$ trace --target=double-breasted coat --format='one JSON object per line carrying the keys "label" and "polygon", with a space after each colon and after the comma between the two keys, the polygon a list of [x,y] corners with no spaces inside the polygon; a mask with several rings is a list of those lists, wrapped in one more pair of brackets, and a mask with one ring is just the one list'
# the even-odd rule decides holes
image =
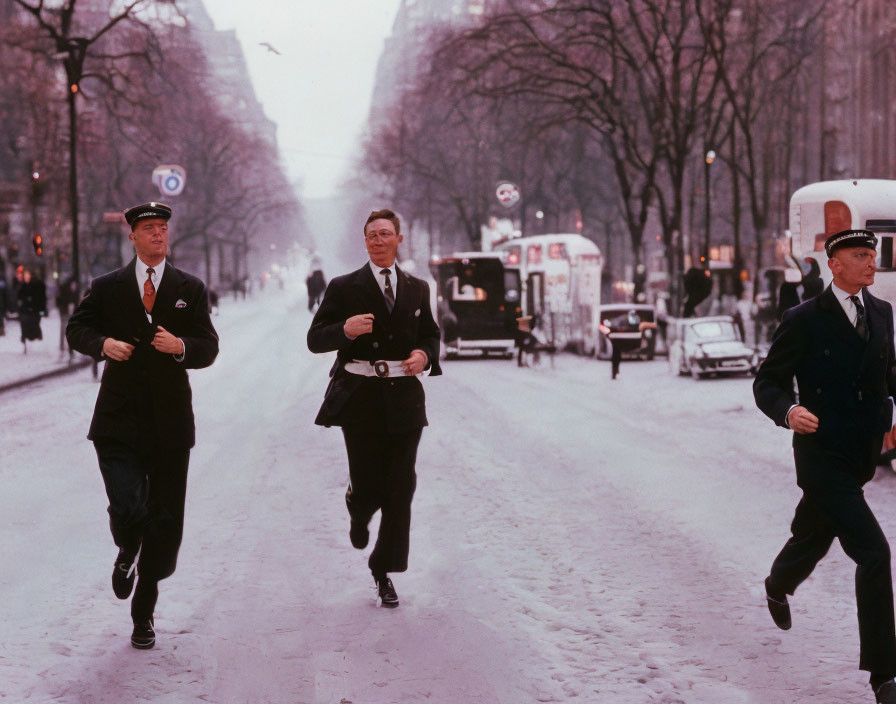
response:
{"label": "double-breasted coat", "polygon": [[[201,280],[166,263],[151,314],[152,322],[148,320],[137,285],[135,257],[128,265],[95,279],[69,320],[66,330],[67,339],[73,349],[97,359],[102,358],[103,341],[109,337],[135,345],[131,358],[125,361],[107,359],[87,439],[95,441],[106,439],[118,441],[137,447],[158,446],[189,449],[195,444],[195,426],[192,405],[192,395],[187,369],[209,367],[218,355],[218,337],[210,318],[207,289]],[[159,352],[150,345],[157,325],[184,341],[185,353],[183,361],[176,361],[173,355]]]}
{"label": "double-breasted coat", "polygon": [[[863,289],[863,298],[870,334],[867,342],[862,340],[829,286],[821,294],[787,311],[774,335],[772,345],[754,380],[754,394],[757,406],[779,426],[786,427],[785,418],[790,407],[797,402],[819,418],[816,433],[794,435],[793,441],[798,483],[801,487],[823,484],[828,471],[846,471],[863,483],[873,476],[883,434],[892,427],[892,403],[889,397],[896,395],[896,357],[893,339],[893,314],[891,305]],[[796,376],[799,399],[795,398],[793,385]]]}

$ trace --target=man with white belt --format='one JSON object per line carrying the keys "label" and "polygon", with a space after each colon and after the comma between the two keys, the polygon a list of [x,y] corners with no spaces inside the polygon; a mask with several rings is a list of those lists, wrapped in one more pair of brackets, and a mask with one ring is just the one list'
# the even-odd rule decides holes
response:
{"label": "man with white belt", "polygon": [[342,427],[348,456],[350,483],[345,497],[351,521],[350,540],[355,549],[366,548],[369,538],[368,524],[376,510],[382,511],[377,541],[368,561],[382,607],[397,608],[398,598],[388,573],[407,571],[411,506],[416,483],[415,460],[422,429],[427,423],[424,390],[417,376],[428,369],[430,375],[440,375],[439,358],[440,333],[431,313],[429,285],[394,266],[398,247],[402,240],[399,218],[390,209],[371,212],[363,229],[370,261],[355,272],[331,280],[307,335],[308,348],[315,353],[338,351],[324,401],[315,421],[318,425]]}

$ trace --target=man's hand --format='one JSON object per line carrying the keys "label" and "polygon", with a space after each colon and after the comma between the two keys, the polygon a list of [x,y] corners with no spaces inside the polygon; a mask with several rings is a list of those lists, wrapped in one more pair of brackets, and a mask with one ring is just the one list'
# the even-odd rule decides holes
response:
{"label": "man's hand", "polygon": [[818,418],[802,406],[795,406],[788,414],[786,420],[791,429],[800,434],[810,434],[816,432],[818,425]]}
{"label": "man's hand", "polygon": [[428,361],[427,355],[421,350],[413,350],[408,358],[401,363],[407,376],[413,376],[421,373],[424,369]]}
{"label": "man's hand", "polygon": [[374,314],[369,313],[349,317],[344,324],[344,331],[347,337],[354,339],[362,335],[372,333]]}
{"label": "man's hand", "polygon": [[117,361],[125,361],[129,359],[134,349],[134,345],[108,337],[104,340],[102,349],[104,357]]}
{"label": "man's hand", "polygon": [[182,353],[184,348],[181,340],[170,333],[162,327],[158,325],[157,330],[151,343],[154,348],[160,352],[178,355]]}

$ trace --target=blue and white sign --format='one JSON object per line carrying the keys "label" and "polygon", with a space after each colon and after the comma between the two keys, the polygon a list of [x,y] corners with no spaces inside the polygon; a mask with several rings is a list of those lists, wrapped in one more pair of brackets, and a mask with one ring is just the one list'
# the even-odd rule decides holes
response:
{"label": "blue and white sign", "polygon": [[154,169],[152,179],[154,184],[158,187],[161,194],[165,196],[175,196],[180,195],[184,188],[186,179],[186,173],[184,168],[178,165],[162,165]]}

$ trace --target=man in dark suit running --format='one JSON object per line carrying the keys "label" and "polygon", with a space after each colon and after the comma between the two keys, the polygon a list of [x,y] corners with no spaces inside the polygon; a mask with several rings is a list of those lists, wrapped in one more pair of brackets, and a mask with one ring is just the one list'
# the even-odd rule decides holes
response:
{"label": "man in dark suit running", "polygon": [[431,313],[429,285],[394,266],[398,247],[402,240],[399,218],[390,209],[372,212],[364,226],[364,237],[370,261],[353,273],[332,279],[307,334],[308,348],[315,353],[338,351],[322,407],[315,421],[318,425],[342,427],[348,457],[350,483],[345,497],[351,521],[350,540],[355,549],[363,549],[369,541],[368,523],[377,510],[382,511],[377,541],[368,561],[382,607],[398,607],[398,598],[388,573],[406,571],[408,562],[411,504],[416,485],[415,460],[422,429],[427,423],[423,386],[417,376],[429,368],[431,376],[441,374],[439,363],[440,333]]}
{"label": "man in dark suit running", "polygon": [[[846,554],[856,562],[856,594],[861,648],[859,668],[868,671],[876,702],[896,704],[896,640],[889,544],[864,497],[862,486],[873,477],[884,433],[892,427],[892,400],[896,387],[892,305],[871,295],[866,288],[875,282],[877,237],[868,230],[847,230],[828,237],[825,247],[834,282],[819,295],[785,312],[766,359],[759,370],[753,386],[757,406],[780,426],[792,429],[797,482],[803,493],[791,525],[792,535],[775,560],[765,584],[768,608],[776,624],[785,631],[792,626],[788,597],[809,576],[837,537]],[[793,377],[797,378],[798,398],[794,396]]]}
{"label": "man in dark suit running", "polygon": [[188,463],[195,436],[191,389],[186,369],[211,366],[218,353],[218,337],[210,319],[207,289],[199,279],[179,270],[166,261],[170,207],[154,201],[125,211],[136,256],[127,266],[95,279],[69,320],[65,333],[72,349],[106,361],[88,438],[94,442],[109,501],[110,528],[119,552],[112,574],[113,591],[119,599],[128,599],[139,576],[130,609],[134,626],[131,642],[136,649],[153,648],[155,641],[153,614],[158,595],[158,582],[173,573],[182,536]]}

